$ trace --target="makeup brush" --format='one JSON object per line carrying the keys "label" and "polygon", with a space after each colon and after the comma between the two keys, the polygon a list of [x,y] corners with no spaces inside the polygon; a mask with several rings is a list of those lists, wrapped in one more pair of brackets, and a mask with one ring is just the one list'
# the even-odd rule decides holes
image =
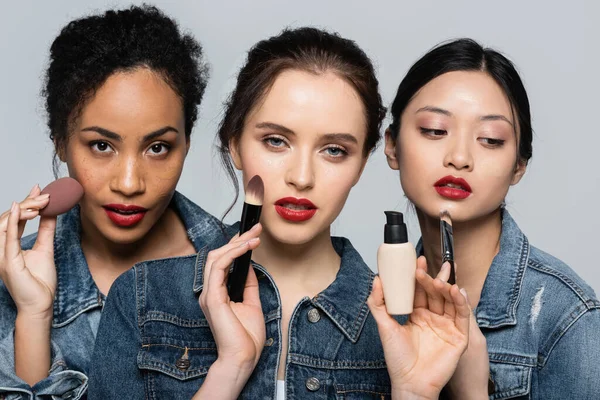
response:
{"label": "makeup brush", "polygon": [[[245,198],[240,225],[240,235],[244,234],[259,222],[264,196],[264,185],[260,176],[256,175],[248,182],[245,192]],[[246,279],[251,259],[252,250],[248,250],[246,253],[234,260],[233,266],[228,278],[228,287],[230,299],[235,302],[242,302]]]}
{"label": "makeup brush", "polygon": [[442,264],[447,261],[449,262],[450,266],[450,275],[448,281],[451,284],[455,284],[454,250],[452,221],[449,212],[445,210],[440,212],[440,230],[441,240],[442,260]]}

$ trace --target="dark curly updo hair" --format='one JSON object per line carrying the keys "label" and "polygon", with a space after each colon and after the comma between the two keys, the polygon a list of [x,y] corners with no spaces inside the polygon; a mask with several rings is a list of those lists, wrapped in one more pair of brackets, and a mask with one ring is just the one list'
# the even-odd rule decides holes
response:
{"label": "dark curly updo hair", "polygon": [[[182,99],[186,136],[190,135],[197,116],[197,107],[200,103],[207,83],[208,69],[203,60],[202,47],[191,35],[181,33],[176,22],[155,7],[144,5],[121,10],[109,10],[103,14],[90,16],[75,20],[66,25],[51,45],[49,66],[46,72],[45,86],[42,93],[46,101],[47,122],[56,152],[66,149],[70,128],[87,102],[101,85],[114,73],[145,67],[159,74]],[[58,176],[58,158],[54,155],[54,175]]]}

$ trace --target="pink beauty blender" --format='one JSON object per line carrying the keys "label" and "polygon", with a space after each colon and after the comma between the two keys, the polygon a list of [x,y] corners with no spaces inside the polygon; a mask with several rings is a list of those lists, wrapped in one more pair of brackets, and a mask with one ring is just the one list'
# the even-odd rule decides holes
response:
{"label": "pink beauty blender", "polygon": [[50,197],[48,205],[40,211],[40,215],[46,217],[53,217],[68,211],[78,203],[82,197],[84,192],[82,186],[74,179],[66,177],[54,181],[47,185],[41,192],[41,194],[50,194]]}

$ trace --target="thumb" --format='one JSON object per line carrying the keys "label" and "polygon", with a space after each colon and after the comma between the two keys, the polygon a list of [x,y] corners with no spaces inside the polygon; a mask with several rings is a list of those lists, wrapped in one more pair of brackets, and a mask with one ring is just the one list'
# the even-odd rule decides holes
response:
{"label": "thumb", "polygon": [[53,254],[54,248],[54,238],[56,227],[56,217],[41,217],[38,231],[38,235],[35,243],[32,250],[40,251],[44,251]]}

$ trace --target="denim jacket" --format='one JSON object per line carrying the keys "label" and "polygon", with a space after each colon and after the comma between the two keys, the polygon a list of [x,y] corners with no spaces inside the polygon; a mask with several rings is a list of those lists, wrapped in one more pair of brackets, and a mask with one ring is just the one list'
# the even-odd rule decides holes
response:
{"label": "denim jacket", "polygon": [[[154,261],[140,263],[117,279],[110,292],[101,321],[90,372],[90,399],[190,399],[201,386],[211,365],[217,358],[216,345],[210,329],[198,303],[199,293],[202,289],[204,264],[209,248],[204,248],[197,256],[185,257],[161,264]],[[266,342],[258,363],[241,394],[242,399],[275,399],[277,368],[285,368],[286,399],[391,399],[391,387],[377,328],[366,302],[371,291],[374,275],[347,239],[332,238],[333,245],[341,258],[341,265],[335,281],[315,297],[302,299],[293,312],[289,326],[288,354],[285,365],[279,365],[281,350],[281,304],[279,292],[272,278],[263,266],[253,263],[259,282],[259,291],[266,328]],[[214,243],[213,248],[218,247],[224,243]]]}
{"label": "denim jacket", "polygon": [[485,281],[478,306],[475,311],[478,324],[487,341],[491,373],[496,389],[489,399],[555,399],[600,400],[600,303],[593,291],[576,273],[561,261],[530,245],[528,240],[507,211],[503,210],[500,249],[492,263]]}
{"label": "denim jacket", "polygon": [[[48,377],[39,382],[32,387],[16,376],[14,369],[14,342],[13,337],[16,314],[16,307],[2,281],[0,281],[0,399],[85,399],[88,382],[87,373],[105,297],[99,290],[90,273],[80,245],[80,225],[79,208],[77,207],[59,217],[55,237],[55,262],[57,273],[57,286],[54,303],[51,337],[51,366]],[[176,192],[171,202],[171,206],[178,214],[186,227],[188,236],[197,251],[206,245],[205,238],[212,237],[221,232],[220,222],[182,195]],[[22,239],[22,249],[31,249],[35,241],[37,235],[33,234]],[[158,260],[155,265],[167,265],[168,262]]]}

